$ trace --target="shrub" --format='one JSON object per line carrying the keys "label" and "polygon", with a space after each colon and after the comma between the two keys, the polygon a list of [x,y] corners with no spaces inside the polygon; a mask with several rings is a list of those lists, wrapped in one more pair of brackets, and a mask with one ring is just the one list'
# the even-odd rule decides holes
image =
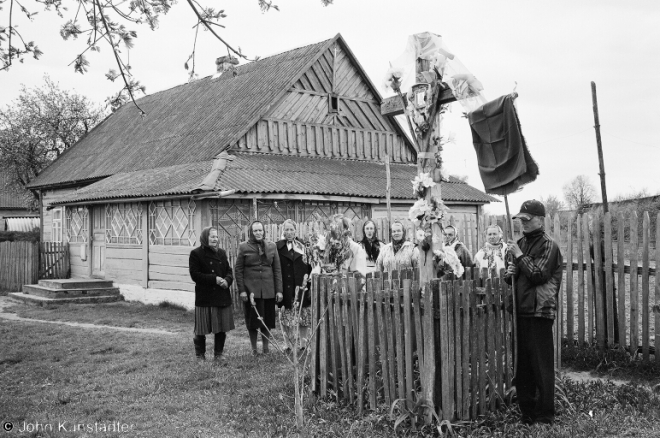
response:
{"label": "shrub", "polygon": [[0,242],[7,241],[11,242],[14,241],[19,241],[40,242],[40,232],[39,228],[36,228],[31,231],[27,232],[11,231],[0,231]]}

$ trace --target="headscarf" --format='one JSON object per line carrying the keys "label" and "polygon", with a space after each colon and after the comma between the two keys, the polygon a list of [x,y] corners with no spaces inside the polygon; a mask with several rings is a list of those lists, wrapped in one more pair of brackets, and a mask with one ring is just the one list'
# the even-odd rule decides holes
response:
{"label": "headscarf", "polygon": [[497,227],[500,233],[499,241],[495,244],[491,244],[486,239],[486,241],[481,249],[484,254],[483,258],[487,261],[488,265],[488,269],[492,269],[496,266],[495,259],[496,257],[502,259],[502,248],[504,247],[504,243],[502,239],[502,231],[500,227],[496,225],[491,225],[486,228],[486,234],[488,231],[488,229]]}
{"label": "headscarf", "polygon": [[393,240],[391,228],[390,226],[390,235],[394,254],[396,254],[401,248],[405,242],[407,233],[406,229],[400,221],[396,220],[391,225],[398,224],[401,226],[403,233],[401,240],[397,241]]}
{"label": "headscarf", "polygon": [[[253,226],[258,223],[263,227],[263,223],[258,220],[254,220],[250,225],[248,229],[248,235],[249,237],[248,242],[256,246],[258,250],[259,256],[260,256],[262,265],[264,264],[269,265],[269,263],[265,253],[265,233],[263,238],[259,241],[255,238],[253,231]],[[263,231],[265,232],[265,226]]]}
{"label": "headscarf", "polygon": [[217,231],[217,229],[213,227],[207,227],[202,230],[202,231],[200,235],[200,243],[202,247],[209,248],[217,253],[218,249],[217,245],[212,247],[209,243],[209,237],[210,233],[213,229]]}
{"label": "headscarf", "polygon": [[[364,224],[362,229],[363,233],[363,238],[361,241],[367,255],[367,260],[372,262],[376,261],[379,255],[380,249],[380,242],[377,235],[377,231],[376,224],[371,220],[367,220]],[[367,238],[365,231],[366,225],[370,223],[374,224],[374,234],[371,239]]]}

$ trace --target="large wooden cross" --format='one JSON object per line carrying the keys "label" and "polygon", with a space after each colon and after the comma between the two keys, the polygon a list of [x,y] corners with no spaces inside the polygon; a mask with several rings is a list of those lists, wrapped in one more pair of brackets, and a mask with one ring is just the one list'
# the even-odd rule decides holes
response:
{"label": "large wooden cross", "polygon": [[[409,127],[417,148],[418,174],[428,173],[436,184],[431,189],[426,191],[426,201],[429,202],[433,199],[441,200],[441,168],[437,168],[435,156],[438,152],[439,140],[434,142],[434,137],[438,136],[442,115],[438,113],[442,105],[456,100],[449,86],[437,77],[431,84],[431,101],[427,102],[429,109],[427,122],[429,127],[423,131],[416,131],[412,122],[407,115]],[[431,230],[434,242],[441,242],[437,244],[431,243],[430,249],[425,252],[420,247],[420,284],[429,284],[430,280],[436,277],[433,260],[434,245],[442,247],[442,227],[440,223],[431,224]],[[387,116],[393,116],[405,113],[404,109],[408,104],[406,97],[398,89],[398,95],[383,100],[381,107],[381,114]],[[417,58],[417,82],[422,82],[421,73],[429,70],[429,60]]]}

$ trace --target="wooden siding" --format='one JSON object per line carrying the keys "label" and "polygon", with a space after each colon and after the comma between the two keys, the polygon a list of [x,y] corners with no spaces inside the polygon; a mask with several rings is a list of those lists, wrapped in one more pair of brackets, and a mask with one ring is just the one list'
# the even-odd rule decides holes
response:
{"label": "wooden siding", "polygon": [[[373,93],[355,65],[340,47],[336,44],[336,61],[334,46],[329,49],[304,73],[300,79],[264,117],[233,145],[234,150],[292,155],[365,160],[381,160],[386,152],[391,155],[393,162],[415,163],[414,153],[396,130],[394,123],[388,118],[381,115],[378,96]],[[334,93],[338,99],[338,112],[334,113],[329,108],[329,96]]]}
{"label": "wooden siding", "polygon": [[122,284],[142,285],[142,250],[140,245],[126,245],[110,244],[106,243],[105,260],[104,273],[105,271],[105,279],[112,280]]}
{"label": "wooden siding", "polygon": [[194,292],[194,283],[191,278],[188,271],[189,263],[189,254],[193,247],[154,245],[150,245],[149,250],[149,276],[148,287],[157,289],[180,290]]}
{"label": "wooden siding", "polygon": [[415,159],[413,153],[405,144],[402,137],[391,131],[356,129],[342,126],[311,123],[304,123],[280,119],[262,119],[253,127],[234,145],[233,149],[242,151],[264,153],[362,160],[382,160],[386,153],[390,154],[392,162],[407,163],[413,163]]}
{"label": "wooden siding", "polygon": [[[46,209],[52,202],[56,202],[62,198],[75,192],[77,190],[73,188],[68,188],[66,189],[59,189],[44,191],[42,192],[43,200],[43,206],[42,210],[43,220],[43,229],[41,230],[42,236],[42,242],[48,242],[52,241],[52,226],[53,210]],[[66,234],[66,231],[64,227],[64,219],[63,221],[63,241]]]}

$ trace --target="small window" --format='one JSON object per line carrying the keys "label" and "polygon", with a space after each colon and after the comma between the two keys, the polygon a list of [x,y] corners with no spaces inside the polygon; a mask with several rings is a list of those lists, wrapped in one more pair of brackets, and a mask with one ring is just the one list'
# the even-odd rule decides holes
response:
{"label": "small window", "polygon": [[335,94],[330,94],[329,97],[329,113],[338,114],[339,112],[339,97]]}
{"label": "small window", "polygon": [[51,242],[62,242],[62,223],[63,213],[62,208],[57,208],[53,210],[52,229],[52,233]]}

